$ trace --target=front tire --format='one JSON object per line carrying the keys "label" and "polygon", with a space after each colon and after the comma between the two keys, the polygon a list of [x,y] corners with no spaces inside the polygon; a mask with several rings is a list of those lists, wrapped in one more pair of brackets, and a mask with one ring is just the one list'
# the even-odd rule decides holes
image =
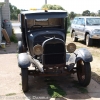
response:
{"label": "front tire", "polygon": [[92,44],[93,40],[91,39],[89,34],[87,34],[86,37],[86,45],[88,46],[92,46]]}
{"label": "front tire", "polygon": [[22,81],[22,88],[23,92],[27,92],[28,90],[28,68],[21,68]]}
{"label": "front tire", "polygon": [[81,60],[77,62],[77,75],[79,83],[81,86],[85,87],[89,85],[91,78],[91,67],[89,62],[85,62],[82,60]]}
{"label": "front tire", "polygon": [[75,32],[72,33],[72,38],[73,42],[77,42],[78,40],[77,36],[76,38],[75,36]]}

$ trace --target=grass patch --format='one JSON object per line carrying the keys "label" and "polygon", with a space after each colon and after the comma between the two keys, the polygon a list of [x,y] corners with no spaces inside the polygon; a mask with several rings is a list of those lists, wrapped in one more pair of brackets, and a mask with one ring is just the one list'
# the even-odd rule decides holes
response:
{"label": "grass patch", "polygon": [[13,28],[12,30],[12,34],[14,34],[15,33]]}
{"label": "grass patch", "polygon": [[49,95],[54,98],[62,97],[66,95],[66,93],[57,83],[56,85],[56,80],[48,78],[44,81],[47,82],[48,87],[47,90]]}
{"label": "grass patch", "polygon": [[71,37],[71,34],[69,33],[67,33],[67,37]]}
{"label": "grass patch", "polygon": [[88,93],[88,91],[85,87],[81,87],[78,83],[77,81],[73,81],[74,86],[73,84],[73,86],[77,88],[81,93]]}
{"label": "grass patch", "polygon": [[67,31],[67,33],[70,33],[70,31]]}
{"label": "grass patch", "polygon": [[11,42],[17,43],[18,42],[17,38],[15,34],[11,34],[13,35],[10,37]]}
{"label": "grass patch", "polygon": [[6,96],[16,95],[16,93],[8,93],[10,94],[6,94]]}
{"label": "grass patch", "polygon": [[50,84],[48,86],[48,93],[51,97],[55,98],[62,97],[66,95],[66,92],[58,85],[54,83]]}
{"label": "grass patch", "polygon": [[5,48],[3,51],[6,52]]}
{"label": "grass patch", "polygon": [[10,38],[11,42],[17,43],[18,41],[16,35],[14,33],[14,29],[12,29],[12,36]]}

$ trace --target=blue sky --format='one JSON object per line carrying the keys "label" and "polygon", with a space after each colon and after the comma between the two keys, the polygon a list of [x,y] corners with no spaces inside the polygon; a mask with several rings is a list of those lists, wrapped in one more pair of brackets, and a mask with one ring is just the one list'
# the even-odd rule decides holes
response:
{"label": "blue sky", "polygon": [[[96,11],[100,10],[100,0],[47,0],[48,5],[49,4],[53,4],[60,5],[69,12],[73,11],[77,13],[81,13],[85,10],[90,10],[92,12],[98,12]],[[45,0],[9,0],[10,3],[14,5],[18,8],[21,9],[25,9],[36,8],[40,9],[42,6],[43,5],[45,4]]]}

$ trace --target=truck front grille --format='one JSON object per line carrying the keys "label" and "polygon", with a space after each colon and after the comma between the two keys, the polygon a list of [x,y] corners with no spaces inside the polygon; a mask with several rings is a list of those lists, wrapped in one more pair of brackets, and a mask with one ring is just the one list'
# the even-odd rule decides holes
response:
{"label": "truck front grille", "polygon": [[47,44],[44,49],[43,59],[45,64],[60,64],[65,62],[65,48],[63,44],[62,43],[59,43],[55,44]]}

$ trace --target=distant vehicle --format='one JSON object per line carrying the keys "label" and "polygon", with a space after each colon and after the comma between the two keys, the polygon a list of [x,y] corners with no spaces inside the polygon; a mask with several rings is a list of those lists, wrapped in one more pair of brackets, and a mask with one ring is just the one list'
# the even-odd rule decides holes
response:
{"label": "distant vehicle", "polygon": [[71,25],[71,31],[70,29],[71,36],[74,42],[77,42],[79,38],[85,40],[87,46],[92,46],[93,44],[93,40],[98,39],[100,39],[100,17],[95,17],[87,16],[83,17],[85,16],[81,17],[75,17]]}
{"label": "distant vehicle", "polygon": [[[27,11],[21,12],[21,25],[22,37],[22,41],[19,41],[18,44],[18,52],[19,50],[18,59],[18,64],[21,69],[22,85],[22,90],[25,92],[29,91],[28,90],[28,75],[39,76],[60,76],[69,74],[74,73],[72,74],[77,73],[78,79],[79,82],[81,86],[85,86],[89,85],[91,78],[91,68],[90,63],[92,60],[92,56],[90,52],[86,49],[84,48],[76,49],[76,45],[73,43],[69,43],[66,47],[66,37],[67,25],[66,27],[67,21],[67,12],[62,10],[38,10],[36,11]],[[29,69],[30,65],[31,64],[34,69],[32,70]],[[66,49],[67,47],[67,51]]]}

